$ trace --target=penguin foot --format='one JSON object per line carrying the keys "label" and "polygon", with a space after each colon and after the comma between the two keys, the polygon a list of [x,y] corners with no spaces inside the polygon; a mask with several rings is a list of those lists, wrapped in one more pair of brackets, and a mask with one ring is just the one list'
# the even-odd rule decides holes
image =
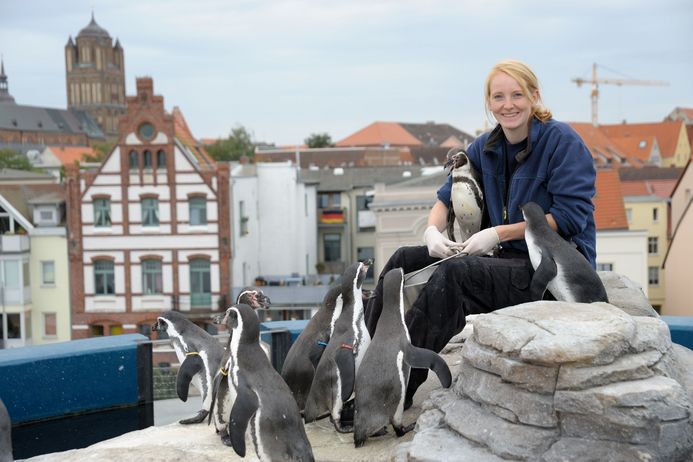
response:
{"label": "penguin foot", "polygon": [[232,441],[230,435],[225,431],[221,431],[220,434],[221,441],[223,444],[227,446],[232,447]]}
{"label": "penguin foot", "polygon": [[209,412],[203,409],[199,411],[198,411],[197,415],[193,417],[185,419],[180,420],[179,423],[184,425],[191,424],[195,424],[203,422],[206,417],[208,416]]}
{"label": "penguin foot", "polygon": [[395,433],[397,437],[401,437],[405,435],[407,433],[413,430],[415,426],[415,422],[411,424],[406,426],[393,426]]}
{"label": "penguin foot", "polygon": [[337,432],[342,433],[352,433],[353,431],[353,420],[347,424],[346,423],[341,421],[342,420],[337,421],[330,417],[330,420],[334,426]]}
{"label": "penguin foot", "polygon": [[387,434],[387,429],[388,428],[384,427],[379,430],[371,435],[369,436],[373,437],[376,437],[383,436]]}

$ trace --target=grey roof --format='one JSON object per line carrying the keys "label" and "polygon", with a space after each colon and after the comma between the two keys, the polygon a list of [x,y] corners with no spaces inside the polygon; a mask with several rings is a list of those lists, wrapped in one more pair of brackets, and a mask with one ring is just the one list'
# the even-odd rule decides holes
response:
{"label": "grey roof", "polygon": [[[20,213],[31,222],[33,222],[30,212],[29,204],[42,203],[40,204],[53,203],[60,203],[65,202],[65,186],[58,184],[35,184],[33,185],[0,185],[0,194]],[[46,202],[47,195],[53,199]]]}
{"label": "grey roof", "polygon": [[96,23],[93,12],[90,23],[80,31],[77,37],[85,37],[110,38],[110,36],[108,32]]}
{"label": "grey roof", "polygon": [[[309,169],[301,169],[300,177],[303,182],[318,183],[317,191],[349,191],[354,189],[372,187],[377,183],[381,183],[390,184],[399,182],[406,178],[406,172],[410,172],[412,177],[417,177],[421,175],[421,167],[417,166],[394,166],[390,167],[369,167],[349,168],[327,169],[313,170]],[[342,173],[336,175],[335,170]]]}
{"label": "grey roof", "polygon": [[683,167],[666,167],[646,166],[641,168],[631,167],[622,167],[618,169],[619,177],[621,181],[650,180],[662,180],[669,179],[678,180],[684,169]]}
{"label": "grey roof", "polygon": [[447,174],[441,165],[440,171],[434,173],[413,178],[398,182],[391,185],[393,187],[400,188],[415,187],[442,186],[447,179]]}
{"label": "grey roof", "polygon": [[454,127],[448,123],[439,124],[432,122],[422,124],[412,123],[399,123],[403,128],[419,140],[426,146],[438,146],[452,136],[457,137],[460,141],[470,143],[474,140],[473,136]]}
{"label": "grey roof", "polygon": [[55,179],[55,177],[49,174],[16,169],[2,168],[0,171],[0,184],[3,179],[12,180],[24,179],[29,180],[36,180],[41,179],[53,182]]}
{"label": "grey roof", "polygon": [[104,134],[91,116],[84,111],[73,109],[57,109],[4,103],[0,105],[0,130],[14,130],[48,132],[57,132],[69,134],[85,134],[90,138],[105,138]]}

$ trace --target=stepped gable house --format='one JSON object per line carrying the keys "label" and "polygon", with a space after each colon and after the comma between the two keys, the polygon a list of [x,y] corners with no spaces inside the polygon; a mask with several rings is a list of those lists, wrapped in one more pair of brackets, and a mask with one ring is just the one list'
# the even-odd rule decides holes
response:
{"label": "stepped gable house", "polygon": [[165,112],[163,97],[154,94],[152,78],[137,78],[137,96],[127,97],[127,112],[120,122],[118,143],[96,171],[83,173],[74,165],[67,165],[70,273],[72,277],[72,338],[139,332],[149,335],[149,327],[161,310],[176,309],[204,324],[212,313],[227,305],[230,298],[230,274],[229,171],[227,165],[216,165],[190,132],[180,110],[174,108],[171,114]]}

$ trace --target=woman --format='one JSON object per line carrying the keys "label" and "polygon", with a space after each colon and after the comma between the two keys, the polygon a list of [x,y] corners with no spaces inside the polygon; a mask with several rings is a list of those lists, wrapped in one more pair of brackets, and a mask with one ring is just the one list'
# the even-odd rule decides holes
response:
{"label": "woman", "polygon": [[[443,236],[450,202],[452,177],[438,190],[436,202],[429,213],[428,226],[424,234],[425,246],[400,248],[392,256],[381,273],[380,279],[366,310],[367,324],[372,336],[382,309],[382,278],[391,268],[402,267],[406,273],[423,267],[441,258],[464,252],[467,256],[446,260],[440,264],[405,317],[413,345],[440,351],[455,334],[463,329],[466,315],[482,313],[530,301],[529,286],[533,272],[524,238],[525,225],[519,206],[532,200],[543,208],[550,226],[566,239],[571,240],[590,263],[595,266],[595,228],[592,198],[595,193],[595,169],[591,155],[581,139],[569,125],[553,119],[550,111],[542,105],[537,77],[526,64],[513,60],[501,61],[493,67],[485,82],[485,105],[498,123],[492,131],[482,135],[471,144],[467,152],[470,161],[481,177],[488,227],[477,232],[461,244],[453,242]],[[417,388],[426,379],[427,370],[413,369],[410,377],[406,403],[408,407]]]}

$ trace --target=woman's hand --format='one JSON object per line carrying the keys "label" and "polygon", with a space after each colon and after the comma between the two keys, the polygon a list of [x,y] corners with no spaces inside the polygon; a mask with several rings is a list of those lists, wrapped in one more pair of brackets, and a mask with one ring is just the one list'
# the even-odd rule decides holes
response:
{"label": "woman's hand", "polygon": [[424,240],[428,249],[430,257],[443,258],[451,256],[457,253],[460,249],[461,245],[444,237],[442,233],[438,230],[436,226],[432,225],[424,231]]}
{"label": "woman's hand", "polygon": [[480,231],[474,234],[462,244],[462,251],[471,256],[485,255],[491,252],[494,248],[500,244],[500,239],[498,234],[495,229],[492,227]]}

